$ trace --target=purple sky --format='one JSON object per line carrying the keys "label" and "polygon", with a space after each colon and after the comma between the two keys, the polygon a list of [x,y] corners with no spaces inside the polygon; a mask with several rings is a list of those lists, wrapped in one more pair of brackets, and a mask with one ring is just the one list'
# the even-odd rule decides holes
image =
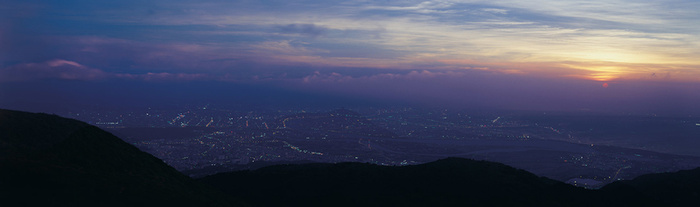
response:
{"label": "purple sky", "polygon": [[250,100],[219,99],[215,97],[257,94],[251,98],[304,94],[319,100],[334,97],[363,101],[383,101],[445,107],[651,113],[700,114],[700,80],[700,3],[692,0],[679,0],[659,2],[607,1],[411,1],[389,2],[357,1],[119,1],[111,3],[77,0],[55,1],[10,1],[0,5],[0,107],[11,108],[27,105],[33,110],[57,104],[102,104],[121,99],[123,103],[189,101],[186,97],[213,101],[242,102]]}

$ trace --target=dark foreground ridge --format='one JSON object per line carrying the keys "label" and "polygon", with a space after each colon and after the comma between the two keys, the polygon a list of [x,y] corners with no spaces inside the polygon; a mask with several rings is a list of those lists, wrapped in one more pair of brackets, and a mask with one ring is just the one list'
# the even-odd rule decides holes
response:
{"label": "dark foreground ridge", "polygon": [[615,195],[619,197],[625,197],[632,198],[636,196],[641,196],[653,199],[662,204],[659,206],[700,206],[700,167],[692,170],[686,170],[670,173],[663,173],[643,175],[631,180],[618,181],[604,186],[601,190]]}
{"label": "dark foreground ridge", "polygon": [[1,206],[231,206],[235,202],[219,192],[203,185],[180,173],[157,158],[144,152],[114,136],[98,128],[85,123],[52,115],[30,113],[6,110],[0,110],[0,200]]}
{"label": "dark foreground ridge", "polygon": [[498,163],[457,158],[449,158],[425,164],[409,166],[395,167],[356,163],[283,165],[267,167],[252,171],[242,171],[218,174],[206,177],[200,180],[217,187],[232,195],[238,195],[252,203],[257,203],[263,206],[595,206],[618,206],[625,203],[599,192],[575,187],[550,179],[538,177],[533,174]]}
{"label": "dark foreground ridge", "polygon": [[236,195],[261,206],[700,206],[700,168],[672,173],[653,174],[641,176],[633,180],[615,182],[600,190],[589,190],[565,184],[561,182],[542,177],[498,163],[460,158],[448,158],[425,164],[399,167],[357,163],[282,165],[267,167],[256,170],[222,173],[206,177],[200,180],[215,186],[232,195]]}
{"label": "dark foreground ridge", "polygon": [[[637,179],[612,183],[600,190],[589,190],[572,186],[498,163],[457,158],[449,158],[425,164],[408,166],[385,166],[357,163],[279,165],[254,170],[223,173],[202,178],[198,182],[178,172],[158,159],[100,129],[81,122],[52,115],[0,110],[0,206],[242,206],[244,202],[257,206],[700,206],[700,169],[641,176]],[[206,183],[225,192],[208,188]]]}

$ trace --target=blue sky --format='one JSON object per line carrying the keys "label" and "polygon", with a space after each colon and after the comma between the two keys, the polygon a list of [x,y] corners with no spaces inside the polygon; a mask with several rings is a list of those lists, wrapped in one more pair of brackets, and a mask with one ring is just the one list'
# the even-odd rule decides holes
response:
{"label": "blue sky", "polygon": [[[570,104],[583,102],[598,103],[611,99],[621,109],[626,104],[664,99],[663,104],[641,107],[648,111],[656,107],[686,108],[697,99],[700,76],[700,12],[700,2],[688,0],[662,1],[509,1],[165,1],[68,1],[9,1],[0,6],[0,84],[32,84],[50,81],[87,81],[95,84],[131,81],[180,83],[195,81],[208,81],[267,85],[285,89],[323,93],[338,93],[367,98],[389,97],[412,101],[429,99],[452,104],[473,103],[519,108],[510,102],[525,99],[520,108],[538,108],[586,109],[600,107],[596,104]],[[13,94],[18,90],[5,88],[3,94]],[[657,94],[675,94],[676,100]]]}

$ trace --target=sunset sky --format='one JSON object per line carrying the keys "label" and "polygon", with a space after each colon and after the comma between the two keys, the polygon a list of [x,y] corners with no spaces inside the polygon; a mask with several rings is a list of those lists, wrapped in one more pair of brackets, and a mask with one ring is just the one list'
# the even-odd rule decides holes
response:
{"label": "sunset sky", "polygon": [[0,103],[41,102],[40,98],[17,98],[18,94],[52,91],[53,96],[61,97],[65,81],[110,88],[128,84],[183,84],[213,82],[262,86],[288,91],[359,97],[366,99],[389,99],[424,102],[443,102],[447,105],[488,106],[517,109],[606,110],[624,109],[699,111],[694,107],[700,103],[700,6],[700,2],[691,0],[647,1],[609,0],[567,1],[536,0],[530,1],[318,1],[159,1],[126,0],[110,2],[74,0],[52,1],[10,1],[0,4],[0,99]]}

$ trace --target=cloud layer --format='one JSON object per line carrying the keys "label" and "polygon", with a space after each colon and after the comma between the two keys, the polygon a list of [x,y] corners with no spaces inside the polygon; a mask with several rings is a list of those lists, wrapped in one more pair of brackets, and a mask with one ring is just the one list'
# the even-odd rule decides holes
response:
{"label": "cloud layer", "polygon": [[0,69],[0,82],[8,82],[29,81],[45,79],[83,80],[93,80],[103,78],[106,76],[105,72],[97,69],[93,69],[72,61],[57,59],[41,63],[31,63],[14,65],[9,67]]}
{"label": "cloud layer", "polygon": [[[673,98],[669,94],[684,103],[700,89],[700,26],[700,2],[689,0],[655,1],[610,0],[518,1],[446,0],[424,1],[327,1],[313,0],[291,1],[198,1],[174,0],[97,2],[77,0],[53,1],[10,1],[0,6],[0,84],[60,80],[104,82],[111,81],[166,82],[210,82],[260,84],[294,90],[418,101],[431,100],[458,105],[502,106],[517,107],[518,100],[531,99],[520,108],[544,108],[556,106],[587,109],[613,99],[616,106],[638,102],[659,102],[655,98]],[[650,95],[648,91],[666,91]],[[600,87],[608,82],[609,88]]]}
{"label": "cloud layer", "polygon": [[[112,3],[69,1],[56,2],[35,2],[13,1],[3,8],[3,25],[10,25],[0,33],[5,50],[18,51],[40,47],[30,42],[41,42],[45,50],[40,55],[24,53],[3,57],[3,62],[40,62],[55,59],[77,60],[90,63],[91,67],[134,71],[138,73],[184,72],[193,73],[240,69],[244,65],[308,65],[320,67],[352,67],[420,69],[470,69],[476,67],[523,73],[535,73],[555,77],[566,76],[598,80],[631,79],[656,74],[671,74],[671,79],[700,82],[700,60],[696,57],[700,52],[700,30],[695,25],[700,19],[700,3],[687,0],[677,0],[673,2],[603,1],[481,1],[477,0],[376,2],[360,1],[329,2],[319,1],[232,1],[148,1],[123,1]],[[517,66],[521,64],[538,65],[559,70],[552,72]]]}

